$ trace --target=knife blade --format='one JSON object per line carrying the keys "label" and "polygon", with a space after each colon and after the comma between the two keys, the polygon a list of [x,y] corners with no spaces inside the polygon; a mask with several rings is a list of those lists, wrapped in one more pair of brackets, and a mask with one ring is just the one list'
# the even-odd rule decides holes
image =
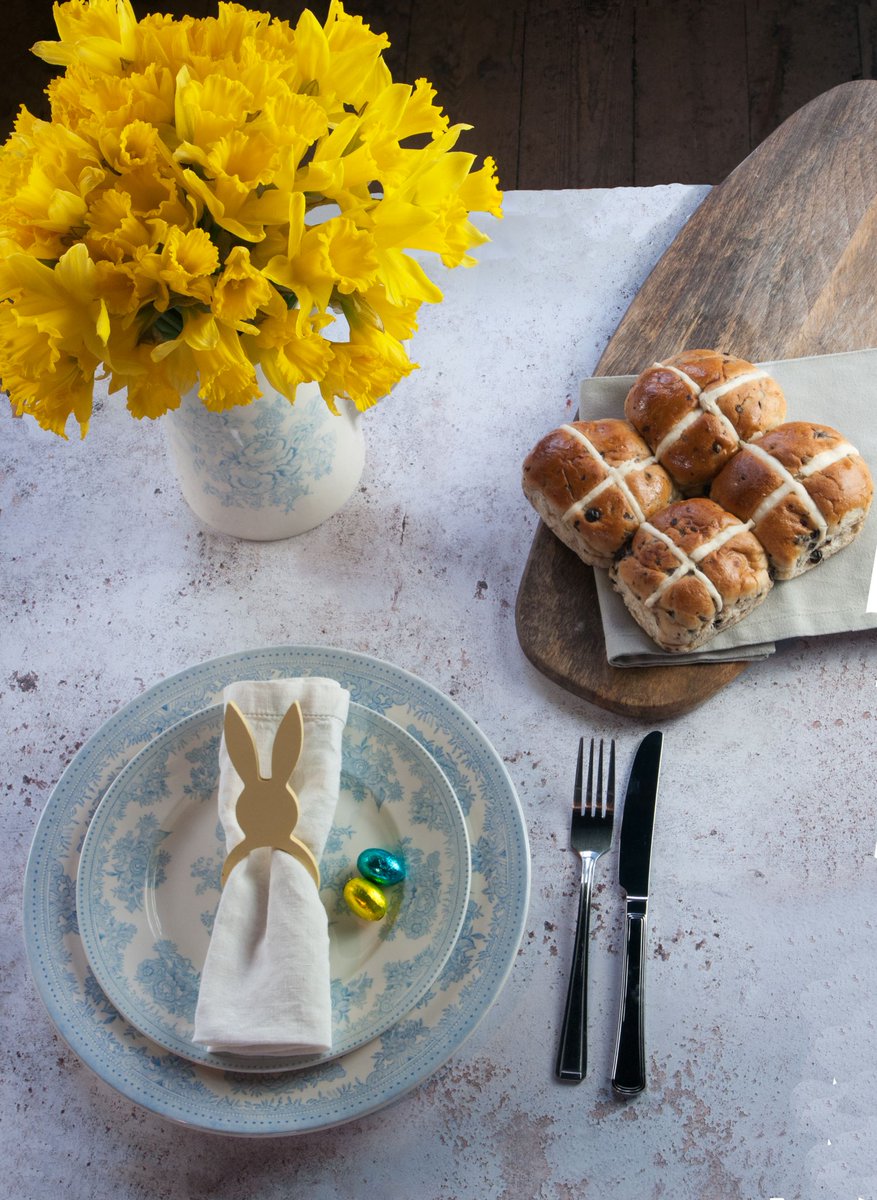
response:
{"label": "knife blade", "polygon": [[623,983],[611,1083],[616,1094],[623,1097],[634,1096],[645,1089],[644,996],[647,919],[651,855],[655,811],[663,745],[663,733],[654,730],[643,739],[636,753],[628,784],[623,812],[619,848],[618,880],[626,895],[625,929],[622,973]]}

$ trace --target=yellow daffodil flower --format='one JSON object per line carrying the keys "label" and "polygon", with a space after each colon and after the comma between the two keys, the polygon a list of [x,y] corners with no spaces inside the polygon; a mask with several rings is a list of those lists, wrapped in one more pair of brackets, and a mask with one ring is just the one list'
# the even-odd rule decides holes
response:
{"label": "yellow daffodil flower", "polygon": [[13,303],[0,305],[2,353],[0,380],[11,397],[17,412],[33,414],[42,426],[64,436],[67,419],[73,413],[85,436],[91,411],[91,395],[95,372],[104,355],[111,327],[105,302],[96,295],[96,269],[83,245],[75,245],[62,256],[53,269],[24,253],[13,254],[0,261],[0,289]]}
{"label": "yellow daffodil flower", "polygon": [[65,66],[79,60],[91,68],[109,73],[120,73],[124,61],[131,61],[135,56],[136,18],[129,0],[68,0],[67,4],[54,3],[53,12],[60,40],[56,42],[42,41],[32,47],[35,53],[51,64]]}
{"label": "yellow daffodil flower", "polygon": [[223,411],[234,406],[248,403],[261,394],[256,378],[253,364],[246,355],[237,334],[227,326],[217,323],[216,327],[218,335],[215,342],[207,349],[202,350],[192,345],[192,356],[198,371],[199,383],[199,395],[207,407],[214,411]]}
{"label": "yellow daffodil flower", "polygon": [[185,232],[174,226],[169,231],[159,253],[151,253],[141,258],[139,275],[156,280],[161,294],[154,302],[157,309],[162,312],[169,306],[172,293],[182,297],[190,297],[209,304],[213,290],[212,275],[219,269],[219,256],[217,248],[205,231],[196,227]]}
{"label": "yellow daffodil flower", "polygon": [[235,245],[229,253],[221,274],[215,284],[212,301],[212,310],[217,319],[238,328],[244,327],[248,331],[252,328],[248,323],[254,321],[260,311],[271,312],[275,315],[287,313],[286,306],[278,293],[265,276],[252,265],[249,248]]}
{"label": "yellow daffodil flower", "polygon": [[325,313],[335,290],[343,295],[369,288],[379,269],[379,260],[370,237],[346,217],[334,217],[316,226],[306,227],[298,239],[291,239],[289,256],[275,256],[264,266],[264,275],[297,295],[300,316],[309,317],[313,309]]}
{"label": "yellow daffodil flower", "polygon": [[[332,355],[331,344],[319,335],[320,320],[300,322],[292,310],[270,317],[260,324],[256,339],[245,339],[253,361],[259,362],[269,383],[282,394],[294,396],[299,383],[321,379],[328,368]],[[334,410],[334,400],[329,396],[328,405]]]}
{"label": "yellow daffodil flower", "polygon": [[64,70],[47,86],[52,119],[43,122],[23,108],[0,154],[0,379],[14,408],[63,436],[70,416],[87,428],[96,373],[109,377],[111,396],[124,391],[133,416],[153,418],[179,405],[180,395],[197,385],[203,403],[216,410],[250,402],[258,393],[255,368],[259,364],[270,384],[293,401],[299,383],[317,381],[331,410],[341,396],[367,409],[414,368],[404,346],[416,328],[419,305],[442,299],[423,256],[432,253],[446,266],[472,265],[472,250],[487,239],[470,214],[503,215],[495,163],[456,149],[468,126],[449,124],[427,79],[408,85],[393,80],[383,58],[389,40],[332,0],[324,23],[307,10],[292,24],[235,3],[219,3],[214,17],[177,19],[154,12],[137,21],[130,0],[69,0],[53,5],[58,37],[33,48],[47,62]]}

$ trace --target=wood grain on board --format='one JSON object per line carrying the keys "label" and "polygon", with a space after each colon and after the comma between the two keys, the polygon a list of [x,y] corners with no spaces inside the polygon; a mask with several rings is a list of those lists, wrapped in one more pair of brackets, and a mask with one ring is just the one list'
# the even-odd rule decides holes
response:
{"label": "wood grain on board", "polygon": [[[877,256],[877,81],[863,80],[839,86],[815,100],[788,119],[719,186],[711,192],[656,265],[612,337],[594,372],[598,375],[637,374],[647,363],[693,347],[718,347],[754,361],[863,349],[877,344],[877,291],[873,282]],[[608,710],[645,719],[658,719],[691,710],[739,675],[746,663],[616,669],[607,664],[592,570],[540,525],[520,585],[516,614],[519,640],[527,656],[543,673],[569,690]]]}

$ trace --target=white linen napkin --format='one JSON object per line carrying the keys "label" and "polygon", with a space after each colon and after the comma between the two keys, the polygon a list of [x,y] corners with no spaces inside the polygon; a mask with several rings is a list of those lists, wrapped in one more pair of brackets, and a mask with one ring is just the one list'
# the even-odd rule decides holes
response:
{"label": "white linen napkin", "polygon": [[[328,920],[316,884],[303,863],[291,855],[265,847],[251,851],[231,872],[222,891],[200,983],[192,1040],[214,1051],[253,1055],[321,1053],[330,1049],[332,1036]],[[224,702],[234,701],[248,722],[258,750],[263,775],[269,775],[274,735],[282,717],[297,699],[304,718],[303,749],[289,781],[299,800],[300,815],[293,834],[308,846],[318,863],[332,824],[339,793],[343,730],[347,717],[350,694],[332,679],[311,678],[234,683],[224,690]],[[225,833],[227,853],[244,838],[234,814],[243,783],[228,757],[224,736],[220,745],[219,816]]]}
{"label": "white linen napkin", "polygon": [[[877,628],[877,511],[871,512],[858,539],[816,568],[795,579],[776,583],[763,603],[738,624],[699,650],[674,654],[663,651],[640,629],[611,585],[606,572],[594,571],[609,664],[618,667],[655,666],[761,659],[774,652],[776,642],[793,637],[805,637]],[[759,363],[781,384],[787,397],[787,421],[802,420],[816,421],[837,428],[858,450],[877,478],[877,349]],[[594,377],[581,382],[580,407],[581,419],[623,415],[624,399],[636,376]]]}

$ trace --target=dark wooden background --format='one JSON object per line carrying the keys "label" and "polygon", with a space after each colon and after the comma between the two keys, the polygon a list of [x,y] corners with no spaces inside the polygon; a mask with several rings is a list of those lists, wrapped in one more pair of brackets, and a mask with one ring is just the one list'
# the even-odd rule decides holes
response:
{"label": "dark wooden background", "polygon": [[[423,74],[432,82],[450,119],[474,125],[460,147],[496,157],[503,188],[605,187],[680,182],[718,183],[787,116],[818,94],[850,79],[873,78],[877,67],[877,0],[394,0],[347,0],[347,8],[390,36],[392,46],[386,57],[396,79],[412,82]],[[5,138],[21,101],[40,115],[46,114],[43,90],[52,69],[28,52],[34,41],[54,35],[50,0],[4,0],[0,120]],[[215,0],[135,0],[135,10],[207,15],[216,12]],[[293,20],[306,4],[295,0],[250,0],[250,6]],[[310,7],[322,21],[328,0],[311,0]]]}

